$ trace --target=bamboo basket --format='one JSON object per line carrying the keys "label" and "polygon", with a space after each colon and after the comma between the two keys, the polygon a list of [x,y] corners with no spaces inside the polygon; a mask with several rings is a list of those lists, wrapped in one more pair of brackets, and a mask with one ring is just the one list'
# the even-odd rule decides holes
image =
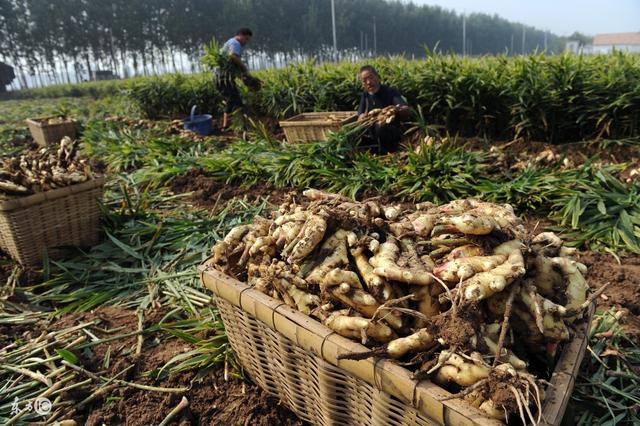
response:
{"label": "bamboo basket", "polygon": [[39,265],[43,258],[45,251],[49,257],[59,257],[63,252],[63,246],[90,246],[96,244],[99,238],[99,228],[100,210],[99,201],[102,197],[104,178],[98,178],[79,184],[0,202],[0,248],[24,266],[34,267]]}
{"label": "bamboo basket", "polygon": [[[207,266],[206,262],[199,268],[203,284],[215,294],[214,298],[221,314],[230,343],[244,369],[260,387],[279,398],[302,419],[315,425],[391,425],[395,426],[428,425],[496,426],[504,423],[485,416],[482,412],[460,400],[444,400],[451,393],[431,382],[411,380],[411,372],[391,361],[374,358],[358,361],[337,359],[338,354],[367,351],[365,346],[340,336],[317,321],[254,289]],[[564,348],[550,382],[553,386],[546,389],[546,397],[543,408],[543,424],[557,426],[561,423],[586,348],[588,325],[593,309],[579,324],[576,336]]]}
{"label": "bamboo basket", "polygon": [[357,117],[356,113],[352,111],[337,111],[333,112],[319,112],[303,113],[286,120],[278,122],[282,128],[289,143],[300,143],[326,140],[328,132],[333,132],[337,131],[344,125],[355,121]]}
{"label": "bamboo basket", "polygon": [[54,117],[44,117],[46,118],[32,119],[27,119],[26,121],[32,136],[38,145],[43,146],[59,143],[64,136],[68,136],[73,139],[76,135],[76,123],[74,120],[70,120],[59,123],[51,124],[46,123],[46,120]]}

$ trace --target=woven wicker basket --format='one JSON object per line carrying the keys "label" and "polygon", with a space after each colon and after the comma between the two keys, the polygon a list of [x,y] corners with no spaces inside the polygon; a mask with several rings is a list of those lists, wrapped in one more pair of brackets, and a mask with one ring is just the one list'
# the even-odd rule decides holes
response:
{"label": "woven wicker basket", "polygon": [[287,120],[278,122],[282,128],[289,143],[301,143],[305,142],[326,140],[328,131],[337,131],[344,125],[355,121],[357,117],[356,113],[352,111],[338,111],[334,112],[315,112],[299,114]]}
{"label": "woven wicker basket", "polygon": [[104,183],[104,179],[100,178],[67,187],[0,202],[0,247],[12,257],[24,266],[38,266],[42,260],[45,250],[49,257],[57,257],[62,254],[64,246],[91,246],[98,242],[100,209],[98,200],[101,200]]}
{"label": "woven wicker basket", "polygon": [[34,119],[27,119],[26,121],[32,136],[38,145],[43,146],[59,143],[64,136],[68,136],[73,139],[76,135],[76,121],[70,120],[59,123],[49,124],[45,121],[52,117],[44,117],[46,118]]}
{"label": "woven wicker basket", "polygon": [[[315,425],[480,425],[485,426],[502,424],[460,400],[444,400],[450,393],[429,381],[417,382],[411,379],[411,372],[389,360],[371,359],[357,361],[337,359],[338,354],[366,351],[366,347],[340,336],[313,319],[258,291],[207,266],[206,261],[200,268],[202,283],[215,294],[215,300],[221,314],[230,343],[243,367],[260,387],[279,398],[301,418]],[[586,346],[586,333],[590,315],[579,325],[577,335],[564,349],[551,379],[552,387],[548,388],[543,410],[544,425],[559,425],[567,405]]]}

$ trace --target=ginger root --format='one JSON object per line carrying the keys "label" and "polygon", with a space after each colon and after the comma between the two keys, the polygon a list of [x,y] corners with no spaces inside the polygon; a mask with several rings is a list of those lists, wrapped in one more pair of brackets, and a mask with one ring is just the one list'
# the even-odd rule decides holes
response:
{"label": "ginger root", "polygon": [[433,279],[422,263],[422,268],[416,267],[415,262],[413,267],[408,269],[400,266],[396,263],[399,259],[400,255],[400,248],[394,240],[390,239],[384,243],[381,244],[375,256],[370,259],[370,263],[374,268],[373,273],[391,280],[399,281],[410,284],[423,285],[428,285],[432,283]]}
{"label": "ginger root", "polygon": [[292,264],[301,260],[312,252],[323,238],[327,227],[326,219],[320,215],[311,215],[304,224],[297,237],[283,250],[283,254],[291,252],[287,259],[288,263]]}
{"label": "ginger root", "polygon": [[448,383],[453,382],[465,387],[470,386],[483,379],[487,378],[491,370],[489,366],[482,362],[481,356],[478,352],[472,353],[470,358],[474,361],[465,360],[461,355],[445,350],[440,353],[438,362],[444,364],[438,371],[436,375],[436,380],[441,383]]}
{"label": "ginger root", "polygon": [[386,353],[393,358],[400,358],[408,353],[413,353],[426,350],[435,345],[435,340],[432,334],[425,328],[423,328],[408,336],[395,339],[388,343],[386,349]]}
{"label": "ginger root", "polygon": [[347,249],[347,240],[349,231],[340,229],[331,236],[325,240],[320,249],[320,253],[330,253],[328,256],[324,257],[321,263],[316,267],[306,276],[306,280],[312,284],[319,284],[327,273],[333,269],[339,267],[343,267],[349,264]]}
{"label": "ginger root", "polygon": [[498,292],[503,290],[516,279],[524,275],[525,271],[524,260],[521,250],[522,244],[520,240],[512,240],[498,246],[494,250],[494,255],[506,255],[507,258],[505,262],[489,271],[476,274],[467,280],[464,284],[464,295],[467,300],[474,301],[485,299]]}
{"label": "ginger root", "polygon": [[398,337],[389,326],[381,322],[372,322],[371,320],[358,316],[353,316],[349,315],[349,309],[342,309],[344,310],[334,311],[325,319],[324,324],[342,336],[356,339],[360,339],[364,335],[380,343],[387,343]]}

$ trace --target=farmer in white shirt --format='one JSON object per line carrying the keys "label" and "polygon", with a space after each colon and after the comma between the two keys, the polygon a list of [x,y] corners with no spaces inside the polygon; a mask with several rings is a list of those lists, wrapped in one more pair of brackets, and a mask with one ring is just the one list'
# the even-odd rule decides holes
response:
{"label": "farmer in white shirt", "polygon": [[252,36],[252,31],[248,28],[240,28],[234,37],[226,41],[221,49],[221,53],[229,54],[233,66],[229,69],[218,69],[216,85],[224,100],[224,110],[223,121],[221,127],[221,131],[225,131],[228,127],[230,114],[237,109],[242,108],[243,103],[234,78],[239,76],[248,79],[252,79],[246,66],[241,60],[242,50],[245,45],[249,42]]}

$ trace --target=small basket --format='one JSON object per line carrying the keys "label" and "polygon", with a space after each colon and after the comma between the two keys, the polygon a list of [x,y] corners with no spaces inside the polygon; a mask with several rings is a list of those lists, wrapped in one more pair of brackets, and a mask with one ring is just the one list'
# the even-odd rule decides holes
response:
{"label": "small basket", "polygon": [[352,111],[338,111],[334,112],[319,112],[303,113],[286,120],[278,122],[282,128],[289,143],[300,143],[326,140],[328,131],[336,132],[346,124],[353,122],[357,119],[357,114]]}
{"label": "small basket", "polygon": [[99,201],[102,197],[104,178],[98,178],[79,184],[0,202],[0,247],[23,266],[34,267],[40,265],[45,251],[49,257],[54,258],[61,255],[65,246],[91,246],[99,241],[99,228],[100,210]]}
{"label": "small basket", "polygon": [[32,136],[38,145],[43,146],[60,143],[59,142],[65,135],[73,139],[76,135],[76,122],[73,120],[68,120],[63,122],[50,124],[46,122],[47,120],[55,117],[45,117],[47,118],[33,119],[27,119],[26,121]]}
{"label": "small basket", "polygon": [[[229,341],[244,369],[260,387],[279,398],[301,418],[315,425],[420,425],[456,425],[495,426],[503,423],[484,415],[481,411],[458,399],[445,400],[451,393],[428,381],[415,381],[408,370],[389,360],[372,358],[358,361],[336,359],[339,354],[368,351],[366,347],[340,336],[317,321],[254,289],[207,266],[206,262],[199,267],[202,283],[215,294],[215,301],[221,314]],[[578,325],[576,335],[564,348],[550,381],[552,385],[545,390],[546,396],[543,408],[543,424],[557,426],[562,420],[587,344],[586,336],[593,308]]]}

